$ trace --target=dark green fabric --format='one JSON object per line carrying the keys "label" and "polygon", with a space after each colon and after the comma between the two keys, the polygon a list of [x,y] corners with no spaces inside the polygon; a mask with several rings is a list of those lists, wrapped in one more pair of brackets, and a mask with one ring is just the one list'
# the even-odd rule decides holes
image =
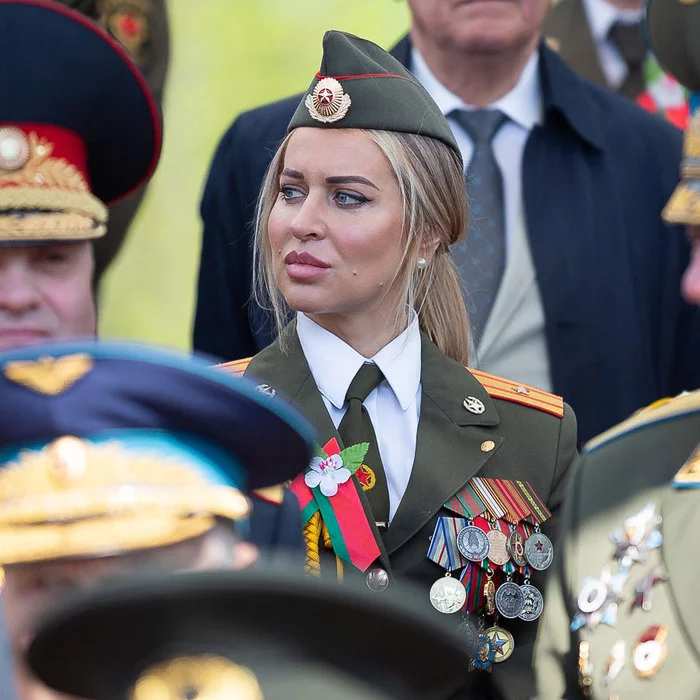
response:
{"label": "dark green fabric", "polygon": [[[426,557],[429,543],[438,516],[455,517],[442,506],[475,476],[528,481],[553,513],[553,518],[545,524],[543,531],[554,540],[558,529],[558,515],[570,469],[576,458],[576,420],[568,405],[562,418],[517,403],[493,398],[469,371],[442,353],[424,336],[422,340],[421,405],[414,462],[408,487],[387,531],[379,534],[368,501],[357,480],[353,478],[381,554],[375,563],[389,572],[391,583],[383,595],[388,595],[406,579],[424,591],[426,607],[430,586],[445,572]],[[276,387],[278,396],[286,398],[316,426],[321,444],[337,434],[309,368],[292,324],[284,333],[289,342],[288,353],[282,353],[277,342],[253,357],[245,375]],[[495,667],[492,674],[469,673],[468,683],[453,698],[521,700],[535,696],[533,672],[531,666],[536,624],[510,621],[505,625],[515,635],[516,647],[511,659]],[[462,403],[468,395],[483,402],[485,409],[480,415],[466,411]],[[322,561],[322,571],[335,576],[335,560]],[[532,576],[534,585],[543,589],[543,575],[539,572]],[[495,442],[495,449],[487,452],[480,447],[486,439]],[[360,575],[346,566],[345,579]]]}
{"label": "dark green fabric", "polygon": [[679,0],[649,0],[646,15],[646,30],[651,47],[660,64],[684,86],[692,91],[700,91],[700,3],[685,4]]}
{"label": "dark green fabric", "polygon": [[383,130],[410,133],[433,137],[445,143],[461,158],[460,152],[448,123],[438,107],[425,89],[407,70],[399,61],[374,43],[343,32],[329,31],[323,37],[323,55],[319,76],[337,78],[352,101],[346,116],[337,121],[326,124],[312,118],[305,104],[306,95],[311,95],[319,79],[317,74],[299,105],[288,127],[288,132],[298,127],[347,128]]}
{"label": "dark green fabric", "polygon": [[363,403],[371,392],[380,384],[384,377],[380,368],[375,363],[364,363],[351,382],[346,394],[347,410],[338,428],[344,447],[366,442],[370,444],[364,462],[374,473],[376,480],[374,487],[368,490],[366,494],[376,522],[389,522],[389,497],[388,486],[376,436],[370,416]]}

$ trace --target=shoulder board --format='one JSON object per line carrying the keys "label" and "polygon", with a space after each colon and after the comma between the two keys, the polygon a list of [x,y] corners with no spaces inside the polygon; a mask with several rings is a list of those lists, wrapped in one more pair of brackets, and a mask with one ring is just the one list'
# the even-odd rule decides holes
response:
{"label": "shoulder board", "polygon": [[689,414],[700,412],[700,390],[692,392],[687,392],[670,399],[661,399],[638,411],[627,419],[587,442],[584,447],[584,452],[590,452],[620,437],[649,425]]}
{"label": "shoulder board", "polygon": [[235,376],[242,376],[246,370],[252,358],[247,358],[221,363],[215,366],[216,369],[220,369]]}
{"label": "shoulder board", "polygon": [[280,505],[284,498],[284,484],[278,484],[273,486],[252,490],[250,493],[251,496],[275,505]]}
{"label": "shoulder board", "polygon": [[564,403],[562,397],[549,393],[537,388],[474,369],[468,369],[471,373],[483,386],[491,397],[516,403],[540,410],[560,418],[564,416]]}

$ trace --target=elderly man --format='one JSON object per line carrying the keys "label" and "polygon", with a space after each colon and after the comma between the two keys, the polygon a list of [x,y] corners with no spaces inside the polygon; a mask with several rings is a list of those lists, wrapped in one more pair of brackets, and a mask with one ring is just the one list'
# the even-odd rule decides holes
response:
{"label": "elderly man", "polygon": [[[450,122],[468,168],[467,187],[471,201],[471,228],[466,244],[453,250],[470,303],[475,344],[470,365],[562,395],[577,413],[582,441],[615,423],[643,404],[700,383],[700,312],[682,301],[677,287],[688,257],[688,244],[660,221],[659,214],[675,185],[682,138],[679,131],[620,97],[578,78],[555,53],[539,42],[549,0],[485,1],[409,0],[412,17],[411,32],[392,51],[422,81]],[[204,228],[194,346],[230,360],[252,354],[270,342],[272,325],[262,309],[250,301],[252,273],[251,224],[262,176],[299,100],[298,96],[242,114],[224,136],[214,158],[201,205]]]}
{"label": "elderly man", "polygon": [[[580,468],[572,481],[564,518],[561,554],[551,577],[536,656],[540,700],[587,698],[697,698],[700,694],[699,635],[697,593],[700,565],[695,555],[700,515],[700,394],[699,390],[649,407],[587,444]],[[693,252],[681,286],[685,297],[691,304],[700,305],[700,77],[700,57],[697,52],[697,37],[700,30],[700,6],[673,0],[651,0],[647,12],[648,34],[660,60],[691,93],[691,121],[686,135],[682,182],[663,212],[668,221],[687,224]]]}
{"label": "elderly man", "polygon": [[256,547],[242,541],[250,504],[242,491],[273,486],[302,471],[311,459],[313,442],[310,427],[283,403],[269,399],[244,380],[230,377],[200,360],[143,346],[90,342],[36,346],[5,353],[0,360],[0,463],[0,565],[5,567],[6,580],[2,598],[8,633],[18,663],[17,675],[20,697],[30,699],[48,697],[20,662],[40,620],[68,593],[94,585],[98,580],[147,573],[219,568],[241,568],[254,562]]}

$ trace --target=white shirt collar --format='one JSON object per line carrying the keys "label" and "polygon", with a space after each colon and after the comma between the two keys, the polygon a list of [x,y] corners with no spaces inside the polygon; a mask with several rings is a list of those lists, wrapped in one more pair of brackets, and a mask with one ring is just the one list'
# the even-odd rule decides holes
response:
{"label": "white shirt collar", "polygon": [[[320,392],[338,409],[343,407],[348,388],[352,380],[366,359],[349,345],[302,313],[297,313],[297,333],[305,356]],[[407,328],[369,360],[381,369],[387,382],[396,396],[403,411],[413,406],[420,383],[421,361],[421,341],[417,313],[411,309],[411,320]]]}
{"label": "white shirt collar", "polygon": [[599,44],[607,40],[608,33],[613,25],[619,21],[625,24],[634,24],[641,21],[643,9],[620,9],[615,7],[605,0],[582,0],[587,17],[593,39]]}
{"label": "white shirt collar", "polygon": [[[536,50],[529,59],[518,81],[511,91],[491,105],[490,108],[499,109],[512,121],[529,131],[542,120],[543,111],[539,75],[539,54]],[[419,51],[414,46],[411,57],[411,69],[416,78],[422,83],[445,116],[456,109],[474,109],[474,107],[466,104],[439,81],[433,74]]]}

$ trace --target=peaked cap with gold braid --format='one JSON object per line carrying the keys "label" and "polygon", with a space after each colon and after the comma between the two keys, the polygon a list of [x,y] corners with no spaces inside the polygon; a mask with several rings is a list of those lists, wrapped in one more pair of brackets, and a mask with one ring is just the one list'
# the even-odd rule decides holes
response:
{"label": "peaked cap with gold braid", "polygon": [[94,22],[56,2],[41,0],[0,0],[0,155],[0,244],[27,244],[49,240],[89,240],[106,234],[107,206],[130,194],[148,179],[158,163],[161,146],[161,122],[156,103],[143,77],[122,46]]}
{"label": "peaked cap with gold braid", "polygon": [[296,476],[308,466],[313,448],[313,433],[307,423],[281,401],[271,401],[245,380],[235,379],[210,367],[205,361],[140,345],[94,342],[35,346],[2,354],[0,361],[0,536],[0,565],[75,557],[100,556],[167,545],[195,537],[213,528],[217,517],[237,521],[247,517],[249,505],[241,490],[269,487]]}
{"label": "peaked cap with gold braid", "polygon": [[700,225],[700,40],[700,0],[649,0],[646,13],[646,32],[653,51],[661,65],[682,85],[690,91],[690,120],[684,136],[684,151],[681,169],[681,182],[671,197],[663,212],[663,218],[671,224]]}
{"label": "peaked cap with gold braid", "polygon": [[409,133],[432,137],[444,142],[461,158],[460,152],[450,128],[441,111],[426,90],[406,68],[392,56],[377,45],[367,40],[340,31],[327,31],[323,39],[323,56],[320,70],[315,77],[295,113],[288,127],[289,132],[298,127],[315,127],[383,130]]}

